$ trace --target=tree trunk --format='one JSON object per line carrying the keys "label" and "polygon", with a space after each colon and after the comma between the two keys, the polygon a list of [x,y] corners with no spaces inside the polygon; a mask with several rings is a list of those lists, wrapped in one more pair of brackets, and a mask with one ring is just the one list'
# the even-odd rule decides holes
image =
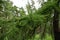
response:
{"label": "tree trunk", "polygon": [[55,40],[60,40],[60,36],[59,38],[60,35],[58,31],[60,30],[58,30],[59,28],[59,16],[58,18],[59,14],[55,11],[53,19],[53,26],[54,36]]}
{"label": "tree trunk", "polygon": [[[59,12],[58,11],[54,9],[54,14],[53,21],[53,25],[54,37],[55,40],[60,40],[60,36],[59,27]],[[57,6],[59,6],[59,2],[58,0]]]}

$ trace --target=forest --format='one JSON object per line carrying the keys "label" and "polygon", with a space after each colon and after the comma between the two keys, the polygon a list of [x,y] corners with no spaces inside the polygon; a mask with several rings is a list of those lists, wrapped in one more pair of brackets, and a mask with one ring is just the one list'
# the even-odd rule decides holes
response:
{"label": "forest", "polygon": [[40,6],[37,10],[34,5],[34,3],[35,5],[34,0],[31,0],[32,4],[31,2],[31,6],[29,2],[28,3],[26,6],[27,11],[27,15],[26,12],[23,7],[19,8],[17,6],[13,6],[13,2],[9,0],[0,0],[0,40],[60,40],[60,0],[47,0],[47,2],[46,2],[43,0],[38,0],[39,5],[41,2],[41,8]]}

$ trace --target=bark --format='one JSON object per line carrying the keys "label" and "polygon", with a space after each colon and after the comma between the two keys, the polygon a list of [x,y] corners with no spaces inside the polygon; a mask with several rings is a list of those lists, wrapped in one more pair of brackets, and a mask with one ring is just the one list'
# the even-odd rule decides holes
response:
{"label": "bark", "polygon": [[58,28],[59,30],[59,16],[58,18],[59,14],[55,11],[53,19],[53,26],[54,36],[55,40],[59,40],[60,39],[59,35],[60,37],[58,30],[59,32]]}
{"label": "bark", "polygon": [[[54,36],[54,40],[60,40],[60,36],[59,27],[59,12],[58,11],[54,9],[54,13],[53,22],[53,28]],[[56,4],[58,7],[59,2],[58,0],[58,3]]]}

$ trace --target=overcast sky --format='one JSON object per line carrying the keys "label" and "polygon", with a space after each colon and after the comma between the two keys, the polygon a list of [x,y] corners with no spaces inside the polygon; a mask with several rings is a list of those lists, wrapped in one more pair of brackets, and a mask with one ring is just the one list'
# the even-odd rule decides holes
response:
{"label": "overcast sky", "polygon": [[[28,1],[29,1],[30,5],[31,4],[31,0],[15,0],[10,0],[14,3],[12,4],[20,8],[23,7],[26,12],[27,15],[26,4],[28,4]],[[35,6],[37,10],[40,6],[38,2],[38,0],[34,0],[35,4],[34,6]]]}
{"label": "overcast sky", "polygon": [[[31,4],[31,0],[15,0],[10,0],[14,3],[12,4],[20,8],[23,7],[26,12],[27,10],[26,9],[26,5],[28,2],[29,1],[30,5]],[[35,6],[37,10],[38,8],[42,6],[38,3],[38,0],[34,0],[35,4],[34,6]],[[44,0],[46,1],[48,0]]]}
{"label": "overcast sky", "polygon": [[[25,8],[28,1],[29,1],[31,5],[31,0],[10,0],[14,3],[12,4],[18,6],[16,7],[21,7]],[[40,5],[38,4],[38,0],[33,0],[35,1],[35,5],[33,5],[37,8],[39,8]]]}

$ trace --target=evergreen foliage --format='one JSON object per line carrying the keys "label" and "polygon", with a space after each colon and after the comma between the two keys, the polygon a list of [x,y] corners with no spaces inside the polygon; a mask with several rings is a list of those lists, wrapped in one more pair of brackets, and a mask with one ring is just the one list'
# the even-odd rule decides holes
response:
{"label": "evergreen foliage", "polygon": [[[19,8],[15,6],[12,6],[13,3],[9,0],[4,1],[6,0],[0,0],[0,40],[51,40],[55,39],[51,37],[53,37],[53,31],[52,33],[53,29],[53,26],[52,21],[53,23],[54,10],[56,10],[59,14],[60,16],[60,6],[58,6],[56,5],[58,1],[60,2],[59,0],[52,0],[54,1],[49,0],[46,2],[44,2],[41,8],[36,9],[34,5],[34,1],[32,0],[32,5],[30,5],[29,1],[27,6],[26,4],[26,6],[28,14],[27,16],[26,13],[23,8]],[[60,25],[60,20],[59,23]],[[42,1],[43,0],[41,0],[41,1]],[[19,10],[18,11],[18,9],[19,9]],[[59,18],[60,18],[60,17],[59,16]],[[59,25],[59,27],[60,27],[60,26]],[[38,37],[38,35],[39,35],[39,36]],[[49,36],[49,37],[48,38],[48,36]]]}

